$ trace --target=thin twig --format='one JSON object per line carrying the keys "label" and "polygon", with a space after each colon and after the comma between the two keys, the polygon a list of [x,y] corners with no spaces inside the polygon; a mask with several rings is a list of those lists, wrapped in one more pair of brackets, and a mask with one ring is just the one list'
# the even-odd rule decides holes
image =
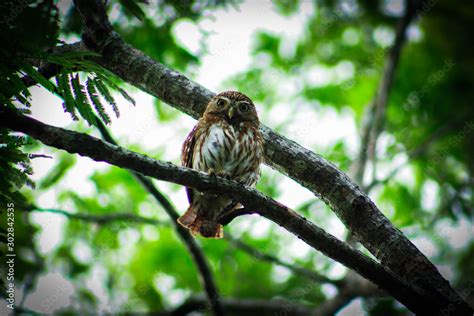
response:
{"label": "thin twig", "polygon": [[[130,223],[145,224],[150,224],[158,226],[170,225],[170,222],[163,222],[156,219],[145,217],[131,213],[116,213],[100,215],[77,213],[73,213],[64,210],[47,208],[41,208],[37,206],[31,206],[24,209],[29,212],[38,212],[58,214],[62,215],[70,219],[79,220],[89,223],[94,223],[102,225],[125,221]],[[320,283],[327,283],[339,286],[343,283],[341,280],[333,280],[316,272],[303,267],[286,262],[275,256],[262,252],[251,246],[232,237],[227,232],[225,239],[236,248],[250,255],[259,260],[270,262],[270,263],[284,267],[296,274],[313,280]]]}
{"label": "thin twig", "polygon": [[403,167],[407,165],[412,160],[417,158],[427,152],[430,147],[430,145],[447,134],[454,126],[462,120],[455,120],[444,125],[439,128],[418,146],[408,151],[407,156],[407,160],[396,167],[383,179],[374,179],[365,187],[365,191],[369,192],[378,185],[387,183],[394,178]]}
{"label": "thin twig", "polygon": [[157,225],[163,225],[168,223],[153,219],[144,217],[131,213],[117,213],[98,215],[93,214],[73,213],[59,209],[43,208],[33,206],[29,208],[29,212],[45,212],[63,215],[67,217],[72,219],[76,219],[92,223],[96,223],[100,225],[104,225],[111,224],[115,222],[121,222],[125,221],[133,223],[137,223]]}
{"label": "thin twig", "polygon": [[[394,43],[390,48],[384,64],[384,68],[383,73],[378,85],[376,93],[365,114],[362,121],[362,128],[360,145],[358,154],[350,169],[350,173],[355,182],[362,187],[365,192],[369,192],[363,185],[368,158],[373,162],[373,175],[375,180],[376,166],[375,156],[376,143],[384,127],[386,109],[389,93],[393,83],[394,76],[400,57],[401,51],[406,39],[405,35],[408,27],[415,15],[415,8],[411,0],[407,0],[404,14],[399,20],[396,27],[396,34]],[[350,244],[355,246],[357,242],[354,232],[350,228],[345,239]]]}
{"label": "thin twig", "polygon": [[386,293],[380,290],[376,285],[354,273],[354,272],[350,270],[343,279],[344,283],[338,289],[338,294],[319,305],[312,315],[317,316],[329,316],[334,315],[353,300],[358,297],[365,298],[380,296],[386,296]]}
{"label": "thin twig", "polygon": [[407,29],[414,17],[416,12],[416,8],[411,0],[407,0],[406,3],[405,13],[399,21],[396,27],[396,34],[394,43],[388,52],[387,57],[385,61],[383,73],[373,100],[363,120],[363,127],[361,135],[361,143],[358,155],[352,168],[352,172],[355,182],[362,185],[368,158],[374,158],[374,156],[377,140],[384,127],[386,109],[389,93],[392,86],[396,68],[397,68],[402,48],[405,42]]}
{"label": "thin twig", "polygon": [[44,158],[52,159],[53,157],[48,155],[42,154],[29,154],[28,157],[29,159]]}
{"label": "thin twig", "polygon": [[310,279],[316,282],[321,283],[327,283],[332,284],[336,286],[341,286],[343,282],[340,280],[334,280],[327,277],[316,272],[303,267],[288,263],[273,255],[265,253],[246,243],[226,234],[225,238],[234,246],[239,249],[247,253],[257,259],[269,262],[286,268],[296,274]]}

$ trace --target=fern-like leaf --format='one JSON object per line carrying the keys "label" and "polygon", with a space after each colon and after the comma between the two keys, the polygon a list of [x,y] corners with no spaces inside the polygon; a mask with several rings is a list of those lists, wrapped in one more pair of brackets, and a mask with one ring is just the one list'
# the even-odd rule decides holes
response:
{"label": "fern-like leaf", "polygon": [[14,87],[16,91],[18,91],[14,96],[18,101],[28,107],[32,106],[31,105],[30,103],[31,95],[28,89],[17,73],[12,73],[8,78],[11,83]]}
{"label": "fern-like leaf", "polygon": [[59,92],[60,92],[62,96],[64,101],[62,105],[65,112],[69,113],[74,121],[78,120],[75,109],[76,106],[73,94],[71,91],[71,87],[69,83],[70,81],[69,74],[65,73],[62,73],[57,76],[56,77],[56,81],[58,86]]}
{"label": "fern-like leaf", "polygon": [[7,98],[4,94],[0,92],[0,103],[10,107],[12,108],[16,108],[15,107],[9,98]]}
{"label": "fern-like leaf", "polygon": [[5,181],[0,181],[0,203],[12,201],[18,202],[22,200],[17,191],[25,184],[33,188],[34,188],[34,183],[28,176],[32,174],[32,169],[30,165],[30,160],[27,154],[23,153],[20,149],[20,147],[26,144],[25,138],[13,135],[7,130],[3,128],[0,128],[0,169]]}
{"label": "fern-like leaf", "polygon": [[121,115],[120,114],[117,106],[115,100],[110,93],[110,92],[107,87],[102,81],[99,77],[93,78],[95,86],[96,87],[98,91],[103,97],[111,106],[117,118]]}
{"label": "fern-like leaf", "polygon": [[[135,106],[136,105],[135,101],[125,90],[121,88],[112,80],[105,76],[99,75],[100,79],[109,86],[113,89],[118,91],[125,99],[133,105]],[[115,77],[113,76],[112,76],[110,77]]]}
{"label": "fern-like leaf", "polygon": [[97,125],[95,118],[92,111],[91,106],[88,102],[87,97],[85,94],[83,85],[80,83],[79,76],[75,75],[71,80],[75,98],[76,102],[77,108],[81,116],[91,125]]}
{"label": "fern-like leaf", "polygon": [[94,84],[94,80],[90,78],[88,78],[86,85],[89,98],[94,106],[96,111],[97,112],[99,116],[105,124],[110,124],[111,122],[109,115],[106,112],[100,101]]}
{"label": "fern-like leaf", "polygon": [[28,64],[24,63],[21,65],[21,69],[33,79],[44,87],[48,90],[53,93],[55,93],[56,87],[46,78],[37,70],[32,66]]}

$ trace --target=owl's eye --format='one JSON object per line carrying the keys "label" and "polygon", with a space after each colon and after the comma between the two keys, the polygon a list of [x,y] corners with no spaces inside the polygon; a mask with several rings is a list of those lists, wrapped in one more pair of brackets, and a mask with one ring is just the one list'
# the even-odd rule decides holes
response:
{"label": "owl's eye", "polygon": [[249,103],[245,102],[241,102],[239,105],[239,108],[241,112],[245,112],[249,110],[250,106],[249,108]]}
{"label": "owl's eye", "polygon": [[224,99],[218,99],[217,101],[217,105],[221,107],[225,105],[226,103]]}

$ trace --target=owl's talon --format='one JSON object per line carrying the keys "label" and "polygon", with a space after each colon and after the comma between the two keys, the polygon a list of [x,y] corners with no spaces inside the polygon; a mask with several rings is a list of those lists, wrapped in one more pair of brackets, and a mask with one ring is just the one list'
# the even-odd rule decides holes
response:
{"label": "owl's talon", "polygon": [[214,178],[217,174],[215,170],[211,168],[211,169],[208,170],[209,177],[210,176],[214,176]]}
{"label": "owl's talon", "polygon": [[222,171],[217,174],[217,175],[226,179],[231,179],[231,175],[228,173],[224,171]]}
{"label": "owl's talon", "polygon": [[247,181],[244,179],[238,179],[237,182],[242,185],[246,186],[247,185]]}
{"label": "owl's talon", "polygon": [[225,171],[224,170],[217,172],[213,169],[209,169],[208,172],[209,175],[215,177],[221,177],[227,179],[231,179],[231,175]]}

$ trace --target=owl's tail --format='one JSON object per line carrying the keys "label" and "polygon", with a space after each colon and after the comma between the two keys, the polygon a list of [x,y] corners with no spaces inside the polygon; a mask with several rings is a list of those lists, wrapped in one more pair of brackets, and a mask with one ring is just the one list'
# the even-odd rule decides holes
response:
{"label": "owl's tail", "polygon": [[196,207],[190,206],[186,212],[182,216],[177,219],[178,223],[182,225],[183,227],[188,228],[193,236],[200,235],[207,238],[223,238],[223,227],[221,224],[202,218],[202,216],[198,216],[198,212]]}

